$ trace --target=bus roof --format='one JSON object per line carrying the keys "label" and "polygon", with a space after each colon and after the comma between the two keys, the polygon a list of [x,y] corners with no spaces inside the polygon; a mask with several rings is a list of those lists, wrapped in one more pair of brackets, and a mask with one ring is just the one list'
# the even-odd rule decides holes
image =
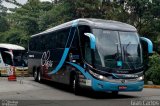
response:
{"label": "bus roof", "polygon": [[11,50],[25,50],[25,48],[21,46],[13,44],[9,44],[1,43],[0,46],[0,48]]}
{"label": "bus roof", "polygon": [[74,23],[75,22],[77,21],[77,24],[80,25],[85,25],[89,26],[93,28],[106,29],[110,30],[125,31],[129,31],[136,32],[137,30],[134,26],[124,23],[118,21],[108,20],[99,19],[89,18],[82,18],[78,19],[64,23],[60,25],[54,27],[42,32],[31,36],[32,37],[39,35],[45,34],[48,33],[61,29],[68,27],[71,27]]}

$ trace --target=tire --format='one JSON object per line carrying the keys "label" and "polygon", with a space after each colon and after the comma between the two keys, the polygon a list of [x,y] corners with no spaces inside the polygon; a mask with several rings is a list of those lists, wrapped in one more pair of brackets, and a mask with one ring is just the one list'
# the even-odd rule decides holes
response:
{"label": "tire", "polygon": [[112,91],[112,95],[115,96],[117,96],[119,92],[117,91]]}
{"label": "tire", "polygon": [[72,92],[73,91],[75,95],[80,95],[80,90],[79,81],[77,75],[74,75],[72,78],[71,84],[72,88]]}
{"label": "tire", "polygon": [[33,76],[35,81],[38,81],[38,74],[37,70],[35,70]]}

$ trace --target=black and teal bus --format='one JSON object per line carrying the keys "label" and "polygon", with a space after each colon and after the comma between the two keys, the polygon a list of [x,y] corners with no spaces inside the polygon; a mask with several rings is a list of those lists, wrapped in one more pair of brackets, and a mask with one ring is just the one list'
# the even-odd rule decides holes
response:
{"label": "black and teal bus", "polygon": [[142,91],[144,83],[144,74],[147,64],[148,57],[153,51],[153,44],[149,39],[144,37],[140,37],[138,33],[136,28],[128,24],[116,21],[108,20],[87,18],[77,19],[57,26],[37,34],[31,36],[29,43],[29,49],[28,62],[29,72],[33,74],[35,80],[39,82],[43,80],[48,80],[56,82],[70,85],[76,95],[81,88],[90,88],[95,91],[110,92],[114,94],[123,91]]}

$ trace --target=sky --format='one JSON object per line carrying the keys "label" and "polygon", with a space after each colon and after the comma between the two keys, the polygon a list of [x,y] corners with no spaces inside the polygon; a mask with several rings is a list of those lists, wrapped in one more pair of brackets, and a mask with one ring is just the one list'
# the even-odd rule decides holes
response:
{"label": "sky", "polygon": [[[5,2],[1,3],[6,7],[10,8],[14,8],[15,6],[15,5]],[[24,4],[28,1],[26,0],[17,0],[17,2],[21,4]],[[50,0],[39,0],[42,1],[52,1]]]}

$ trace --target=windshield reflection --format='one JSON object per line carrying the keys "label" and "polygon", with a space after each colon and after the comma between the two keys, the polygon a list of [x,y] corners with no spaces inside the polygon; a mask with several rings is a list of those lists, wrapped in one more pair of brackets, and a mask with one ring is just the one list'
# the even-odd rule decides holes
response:
{"label": "windshield reflection", "polygon": [[142,65],[142,59],[140,45],[137,33],[135,32],[125,32],[106,30],[98,29],[94,29],[94,34],[96,37],[96,43],[95,60],[95,65],[101,66],[102,67],[117,68],[117,61],[122,61],[123,63],[121,68],[126,69],[131,69],[139,67]]}

